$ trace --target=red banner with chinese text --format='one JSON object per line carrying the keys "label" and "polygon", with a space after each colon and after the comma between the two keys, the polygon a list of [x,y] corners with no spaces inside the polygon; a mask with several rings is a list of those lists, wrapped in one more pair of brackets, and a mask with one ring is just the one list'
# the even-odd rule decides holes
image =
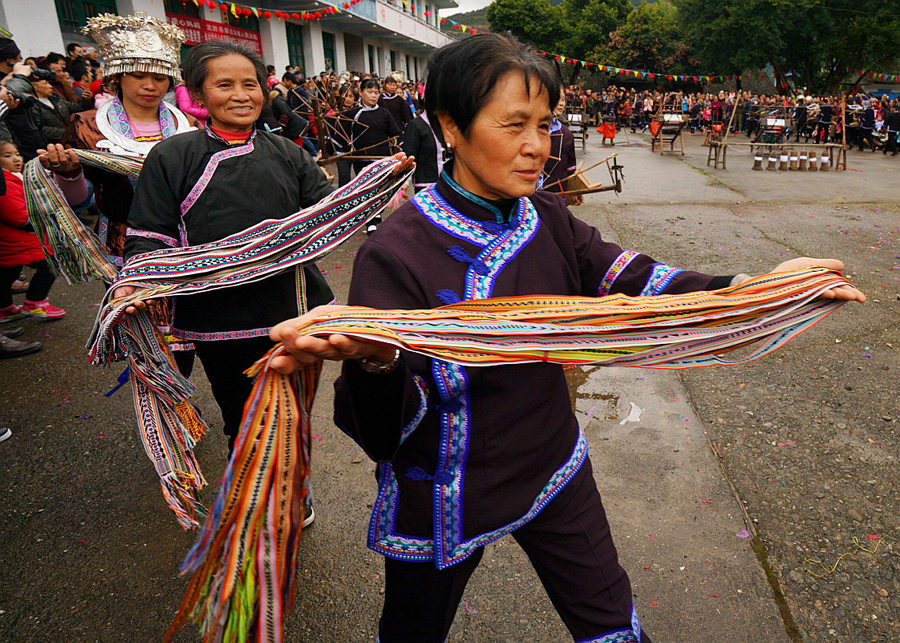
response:
{"label": "red banner with chinese text", "polygon": [[181,28],[185,34],[184,45],[194,45],[204,41],[219,40],[226,40],[244,45],[262,55],[261,39],[259,33],[226,24],[190,17],[166,13],[167,21]]}

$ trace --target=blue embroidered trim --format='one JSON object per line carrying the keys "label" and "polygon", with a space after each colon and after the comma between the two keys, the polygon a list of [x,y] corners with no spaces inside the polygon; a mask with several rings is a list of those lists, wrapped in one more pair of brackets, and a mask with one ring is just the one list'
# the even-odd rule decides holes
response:
{"label": "blue embroidered trim", "polygon": [[419,425],[427,412],[428,408],[428,395],[426,382],[420,375],[414,374],[413,379],[420,395],[420,404],[416,414],[412,419],[401,431],[400,443],[402,444]]}
{"label": "blue embroidered trim", "polygon": [[639,296],[653,296],[661,294],[675,276],[683,272],[682,270],[661,263],[657,263],[652,266],[651,274]]}
{"label": "blue embroidered trim", "polygon": [[519,200],[515,218],[518,223],[514,228],[496,236],[475,258],[490,269],[484,276],[478,272],[474,264],[466,272],[466,287],[464,296],[466,300],[491,298],[495,281],[501,272],[536,235],[540,225],[540,220],[530,200],[524,198]]}
{"label": "blue embroidered trim", "polygon": [[484,199],[462,187],[450,177],[450,173],[446,171],[442,171],[441,176],[452,189],[467,199],[483,207],[493,213],[497,222],[502,223],[504,220],[504,215],[498,208]]}
{"label": "blue embroidered trim", "polygon": [[[368,535],[368,547],[380,554],[395,559],[422,562],[434,561],[438,569],[444,569],[463,560],[477,549],[497,540],[523,526],[536,517],[544,508],[571,480],[580,469],[588,455],[588,442],[584,435],[580,433],[572,454],[557,470],[539,494],[527,512],[515,521],[492,531],[481,534],[467,541],[461,541],[461,505],[457,498],[443,504],[452,512],[458,506],[460,518],[456,524],[440,531],[435,526],[435,533],[442,534],[449,532],[457,537],[439,548],[445,554],[436,558],[433,539],[400,535],[395,532],[396,514],[399,498],[399,488],[394,470],[389,463],[378,464],[379,493],[373,508]],[[436,470],[434,478],[445,484],[435,485],[435,496],[459,483],[461,490],[462,476],[458,480],[454,477],[450,482]]]}
{"label": "blue embroidered trim", "polygon": [[462,495],[464,472],[468,454],[470,434],[470,406],[468,376],[464,367],[437,359],[432,359],[432,374],[444,404],[457,400],[461,404],[456,412],[441,412],[441,436],[435,477],[441,476],[444,483],[433,485],[433,516],[435,540],[435,556],[437,567],[441,569],[451,564],[448,560],[453,558],[455,546],[462,540]]}
{"label": "blue embroidered trim", "polygon": [[621,629],[606,633],[598,637],[587,638],[583,639],[577,639],[574,643],[640,643],[641,633],[641,626],[634,607],[632,604],[631,625],[631,629]]}
{"label": "blue embroidered trim", "polygon": [[400,560],[419,562],[434,561],[433,540],[395,534],[396,514],[399,497],[399,488],[393,468],[389,463],[379,463],[376,472],[379,482],[379,492],[374,504],[369,526],[367,543],[369,548],[385,556]]}
{"label": "blue embroidered trim", "polygon": [[479,222],[464,216],[447,203],[433,184],[417,193],[412,200],[417,210],[435,226],[460,239],[481,247],[486,245],[496,236],[486,230]]}
{"label": "blue embroidered trim", "polygon": [[640,254],[636,252],[627,250],[622,252],[612,264],[601,281],[598,290],[598,296],[605,296],[609,294],[615,281],[630,263],[634,259]]}

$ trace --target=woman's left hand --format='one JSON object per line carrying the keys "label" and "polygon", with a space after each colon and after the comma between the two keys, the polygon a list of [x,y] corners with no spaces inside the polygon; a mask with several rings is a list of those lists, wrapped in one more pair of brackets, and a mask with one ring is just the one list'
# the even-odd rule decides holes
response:
{"label": "woman's left hand", "polygon": [[400,161],[400,165],[398,165],[392,173],[392,177],[401,174],[415,167],[415,157],[408,157],[404,152],[400,152],[390,157],[395,160]]}
{"label": "woman's left hand", "polygon": [[[798,269],[809,266],[823,267],[839,271],[844,270],[844,263],[836,259],[825,259],[806,257],[799,257],[782,262],[770,272],[781,272]],[[863,292],[852,286],[847,285],[837,287],[823,292],[820,296],[821,298],[851,301],[865,302],[867,298]]]}
{"label": "woman's left hand", "polygon": [[41,149],[37,150],[41,164],[47,169],[68,178],[75,178],[81,173],[81,163],[73,150],[64,148],[62,144],[49,144],[46,150]]}

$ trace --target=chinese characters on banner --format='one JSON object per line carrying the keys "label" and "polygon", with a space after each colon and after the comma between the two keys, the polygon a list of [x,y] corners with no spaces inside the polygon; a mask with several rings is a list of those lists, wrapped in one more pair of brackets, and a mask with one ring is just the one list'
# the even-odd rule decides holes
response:
{"label": "chinese characters on banner", "polygon": [[212,40],[226,40],[241,44],[262,55],[260,33],[225,24],[205,20],[166,13],[167,21],[181,28],[185,34],[184,45],[193,45]]}

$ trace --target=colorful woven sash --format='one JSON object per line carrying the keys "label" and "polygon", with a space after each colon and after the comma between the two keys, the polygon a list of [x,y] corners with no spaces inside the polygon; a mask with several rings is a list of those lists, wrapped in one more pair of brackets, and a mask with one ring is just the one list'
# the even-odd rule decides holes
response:
{"label": "colorful woven sash", "polygon": [[[23,180],[29,218],[43,246],[52,249],[52,254],[46,252],[48,262],[55,274],[63,277],[71,284],[100,279],[111,283],[118,271],[109,258],[107,249],[94,233],[84,225],[70,207],[51,173],[43,167],[36,158],[25,165]],[[72,149],[83,164],[137,179],[143,164],[143,160],[106,153]]]}
{"label": "colorful woven sash", "polygon": [[[377,310],[350,306],[318,317],[300,329],[305,334],[327,336],[338,332],[358,339],[387,343],[419,354],[471,366],[535,362],[620,365],[660,368],[676,368],[745,363],[777,348],[846,303],[818,297],[826,290],[849,283],[841,274],[821,267],[766,275],[720,291],[646,297],[614,295],[601,298],[525,296],[469,301],[429,310]],[[247,371],[256,378],[244,411],[241,433],[220,491],[196,543],[182,565],[182,573],[193,573],[188,589],[164,641],[169,642],[189,619],[201,623],[205,643],[281,643],[284,614],[291,609],[298,547],[304,514],[298,506],[305,492],[307,464],[301,444],[309,439],[309,419],[320,366],[308,366],[293,376],[283,376],[269,368],[270,359],[285,349],[279,344]],[[762,345],[745,356],[728,360],[720,355],[762,341]]]}
{"label": "colorful woven sash", "polygon": [[[194,386],[178,373],[165,342],[151,322],[146,311],[127,316],[125,309],[138,299],[182,296],[258,281],[323,256],[364,226],[369,219],[380,214],[410,174],[391,176],[399,162],[389,159],[369,165],[349,184],[332,193],[313,206],[284,219],[268,220],[222,240],[192,247],[168,248],[136,256],[123,268],[105,296],[89,341],[91,363],[104,365],[127,358],[133,375],[136,411],[144,446],[158,473],[167,502],[184,528],[195,526],[205,513],[196,493],[206,484],[191,449],[206,429],[191,403]],[[139,287],[135,295],[112,301],[112,292],[125,284]]]}

